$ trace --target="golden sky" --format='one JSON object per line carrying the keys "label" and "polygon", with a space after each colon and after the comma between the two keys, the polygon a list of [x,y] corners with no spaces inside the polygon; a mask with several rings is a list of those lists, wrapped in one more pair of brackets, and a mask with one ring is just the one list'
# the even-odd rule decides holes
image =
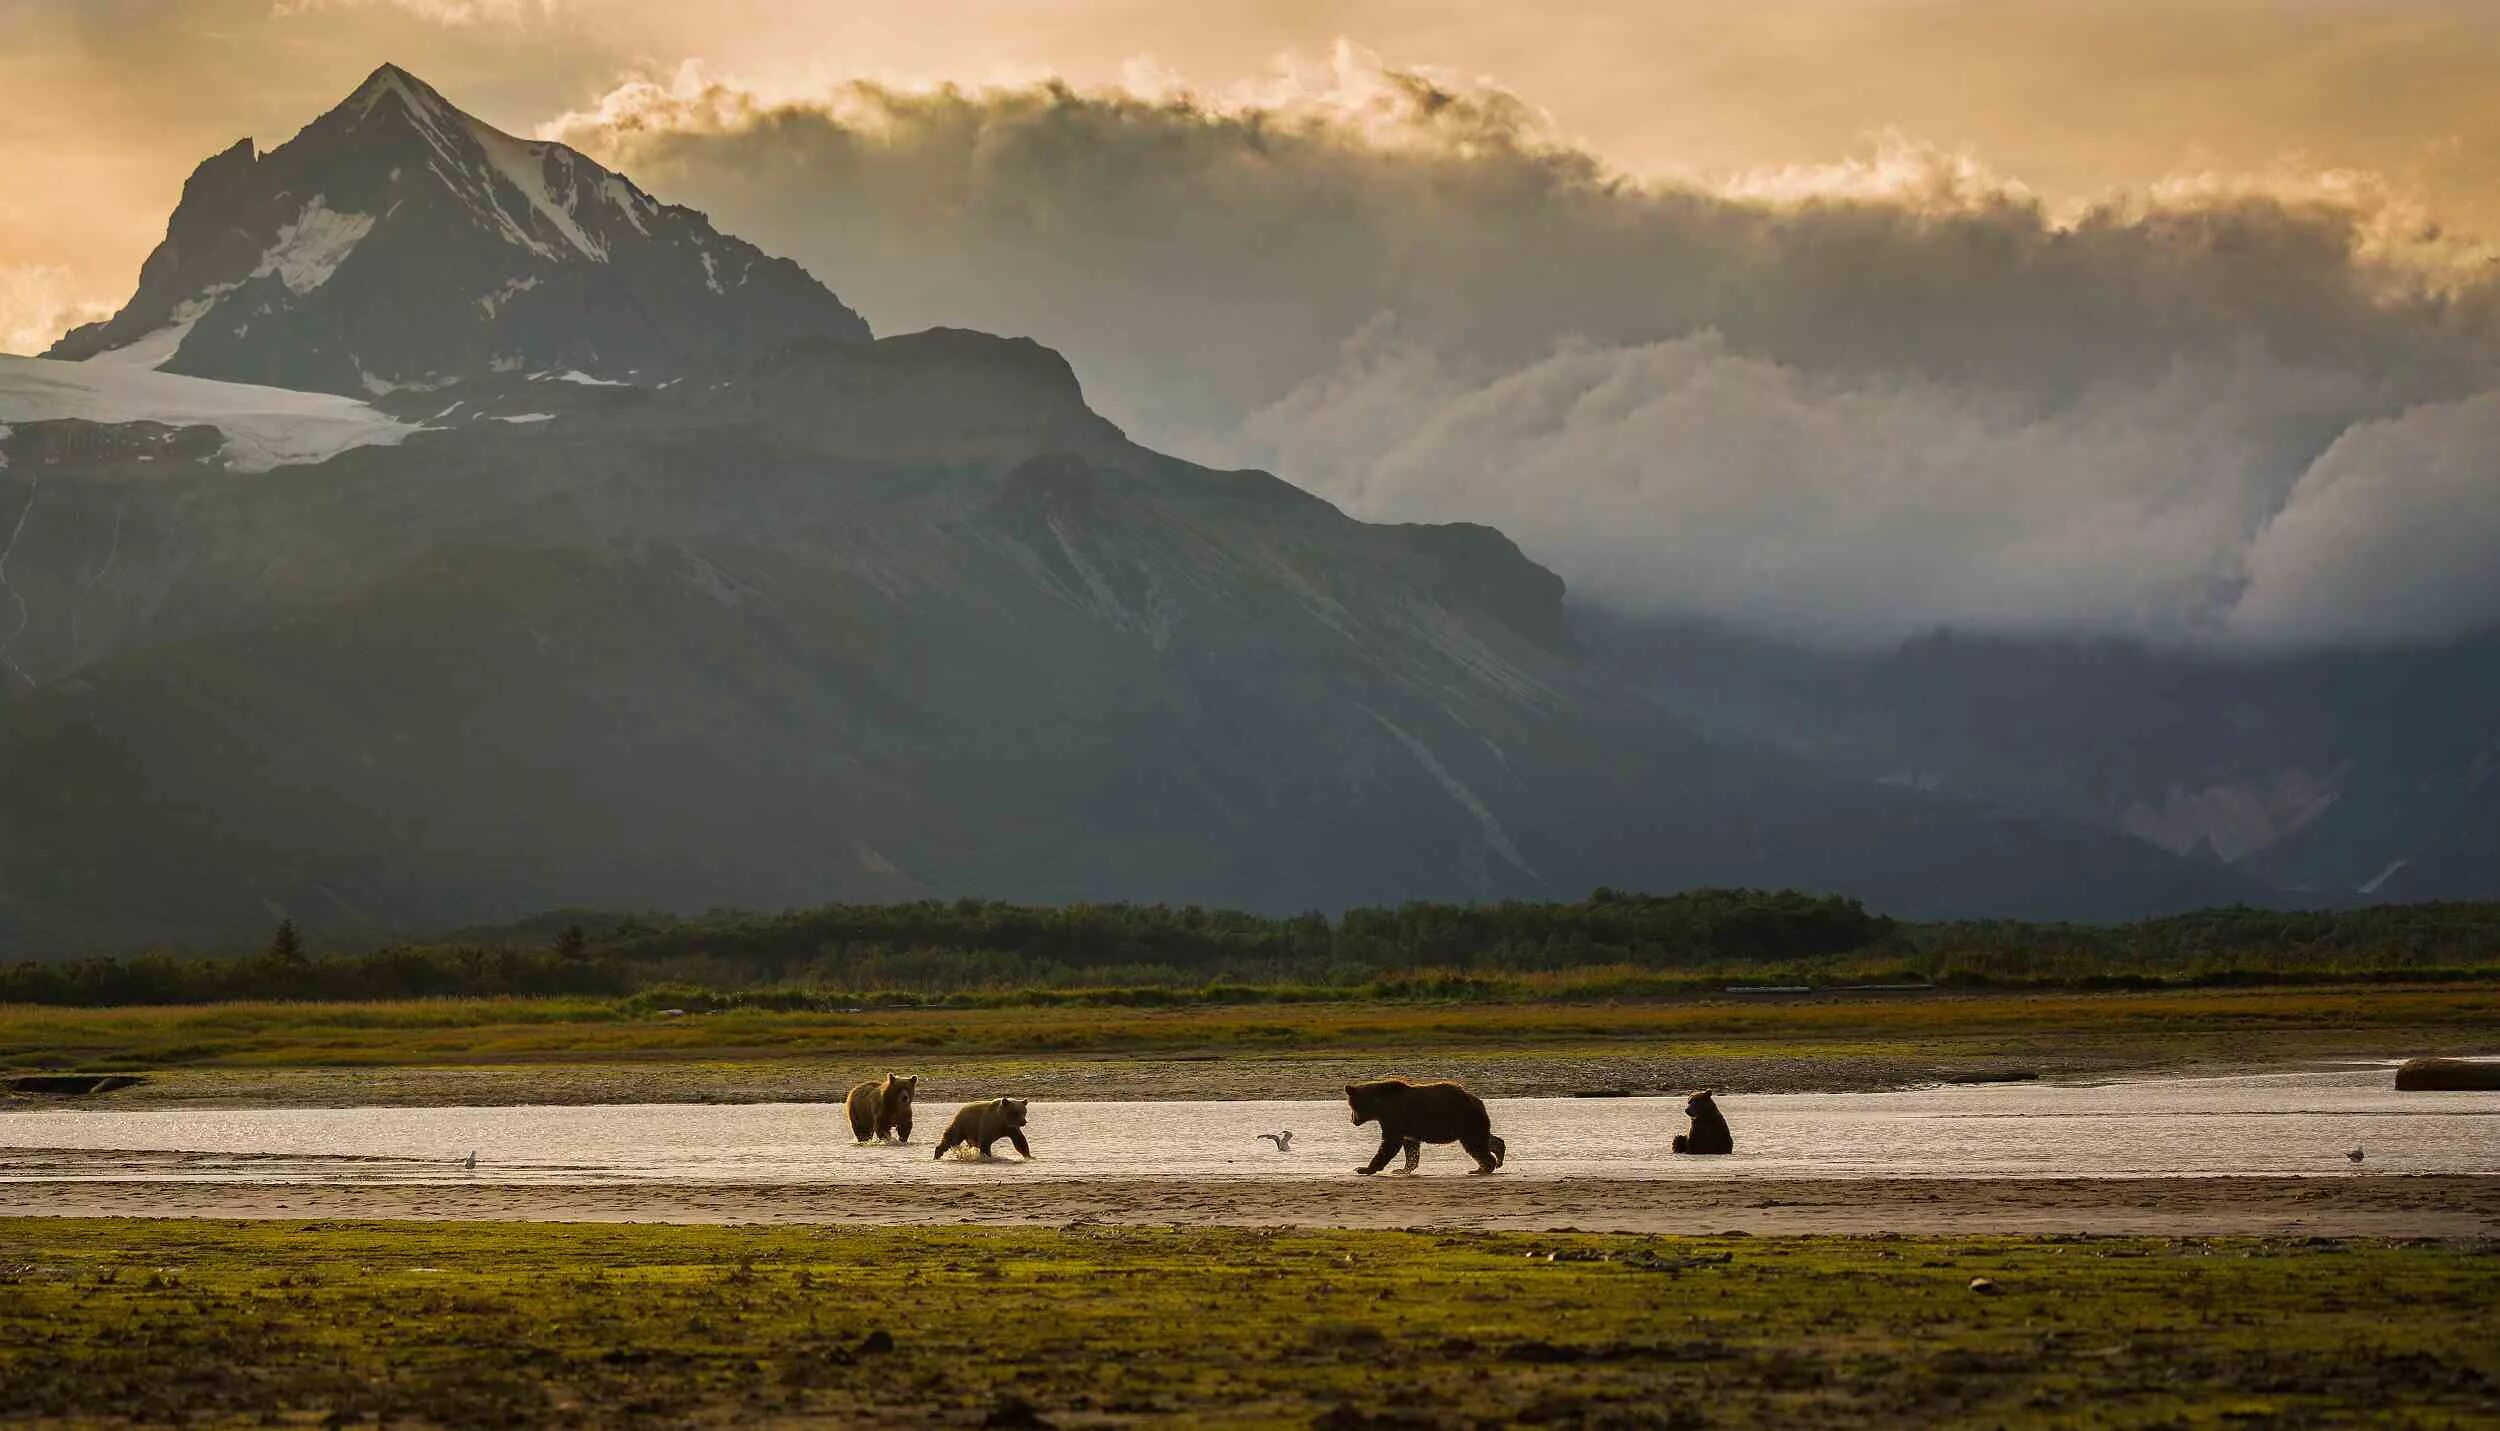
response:
{"label": "golden sky", "polygon": [[1212,95],[1254,94],[1291,57],[1318,66],[1341,37],[1393,64],[1498,84],[1548,113],[1559,134],[1631,173],[1717,177],[1862,156],[1887,133],[1969,157],[2056,200],[2145,187],[2180,173],[2281,174],[2366,170],[2466,230],[2500,229],[2500,1],[2177,0],[1964,4],[1917,0],[1598,0],[1566,8],[1415,0],[1281,0],[1206,8],[1149,0],[232,0],[0,0],[0,350],[83,305],[119,302],[194,163],[246,134],[273,145],[344,94],[380,60],[399,61],[481,116],[520,133],[592,102],[628,74],[669,73],[689,59],[762,94],[803,95],[848,78],[977,84],[1062,76],[1082,86],[1179,82]]}

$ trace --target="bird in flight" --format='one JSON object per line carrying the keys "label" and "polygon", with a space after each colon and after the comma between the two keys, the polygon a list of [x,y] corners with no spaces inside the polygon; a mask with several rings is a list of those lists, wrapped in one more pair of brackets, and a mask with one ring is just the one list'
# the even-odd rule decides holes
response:
{"label": "bird in flight", "polygon": [[1289,1129],[1278,1133],[1264,1133],[1257,1136],[1261,1139],[1272,1142],[1279,1152],[1288,1152],[1290,1143],[1294,1135]]}

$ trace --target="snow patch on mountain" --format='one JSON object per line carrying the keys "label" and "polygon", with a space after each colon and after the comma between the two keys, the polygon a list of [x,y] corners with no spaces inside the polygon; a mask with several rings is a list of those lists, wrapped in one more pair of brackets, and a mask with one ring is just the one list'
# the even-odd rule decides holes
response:
{"label": "snow patch on mountain", "polygon": [[477,302],[486,317],[492,318],[502,306],[518,295],[538,287],[540,280],[535,275],[508,281],[495,292],[481,297]]}
{"label": "snow patch on mountain", "polygon": [[355,365],[359,383],[364,391],[378,398],[403,391],[418,392],[432,392],[456,383],[459,379],[433,377],[398,380],[385,379],[366,370],[360,360],[356,360]]}
{"label": "snow patch on mountain", "polygon": [[2199,790],[2172,785],[2158,804],[2140,799],[2121,811],[2118,825],[2129,833],[2177,854],[2206,846],[2227,863],[2274,846],[2317,820],[2344,794],[2349,768],[2314,771],[2291,767],[2266,778],[2212,784]]}
{"label": "snow patch on mountain", "polygon": [[376,223],[372,215],[341,213],[328,208],[322,195],[313,197],[295,222],[283,227],[253,273],[254,278],[275,274],[290,292],[300,295],[319,289]]}
{"label": "snow patch on mountain", "polygon": [[154,370],[173,358],[192,329],[235,284],[219,284],[181,303],[171,312],[167,324],[124,345],[96,353],[84,361],[101,366]]}
{"label": "snow patch on mountain", "polygon": [[2400,858],[2387,865],[2372,878],[2358,886],[2356,892],[2364,896],[2377,895],[2390,878],[2397,874],[2410,863],[2409,859]]}
{"label": "snow patch on mountain", "polygon": [[350,398],[179,376],[100,360],[81,362],[0,356],[0,419],[14,423],[67,419],[104,423],[148,421],[176,427],[208,424],[223,433],[228,468],[244,472],[320,462],[355,447],[396,444],[417,429]]}
{"label": "snow patch on mountain", "polygon": [[1489,848],[1513,868],[1533,879],[1537,876],[1498,819],[1473,790],[1460,781],[1438,758],[1426,743],[1377,711],[1360,707],[1407,750],[1431,779],[1476,821]]}
{"label": "snow patch on mountain", "polygon": [[650,232],[643,214],[657,211],[657,202],[620,175],[608,174],[601,181],[601,190],[607,201],[619,209],[627,220],[638,232],[648,236]]}
{"label": "snow patch on mountain", "polygon": [[365,398],[490,372],[580,368],[610,378],[632,369],[743,366],[746,348],[772,350],[797,337],[867,342],[867,325],[795,265],[762,266],[746,246],[718,235],[699,212],[659,203],[634,183],[555,141],[516,138],[466,113],[407,72],[385,64],[342,104],[265,156],[243,141],[200,165],[129,302],[112,318],[66,334],[52,355]]}
{"label": "snow patch on mountain", "polygon": [[[545,221],[577,254],[596,262],[607,262],[606,248],[579,226],[569,202],[559,202],[547,183],[547,166],[554,161],[569,170],[577,157],[559,144],[521,141],[469,116],[396,67],[384,66],[348,101],[359,118],[370,120],[385,101],[395,101],[434,153],[428,165],[446,187],[495,224],[508,240],[552,262],[565,261],[560,249],[530,232],[532,215]],[[520,215],[509,210],[495,180],[499,178],[521,197],[525,208]],[[473,160],[482,156],[489,172],[480,172]]]}
{"label": "snow patch on mountain", "polygon": [[[533,211],[548,221],[580,255],[600,263],[608,262],[607,248],[577,224],[570,202],[559,203],[547,183],[547,168],[552,162],[570,170],[576,160],[572,152],[557,144],[520,141],[464,115],[463,123],[492,166],[523,197]],[[557,255],[533,240],[529,245],[551,259]]]}

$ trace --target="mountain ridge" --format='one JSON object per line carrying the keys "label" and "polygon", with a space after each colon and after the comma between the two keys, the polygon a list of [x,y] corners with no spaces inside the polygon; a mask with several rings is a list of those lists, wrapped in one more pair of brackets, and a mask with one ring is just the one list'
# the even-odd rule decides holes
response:
{"label": "mountain ridge", "polygon": [[[1037,342],[945,328],[881,339],[796,267],[755,269],[808,290],[773,312],[694,254],[731,241],[633,202],[544,148],[529,151],[582,242],[537,207],[434,91],[392,68],[268,157],[232,149],[202,165],[130,305],[35,370],[101,373],[224,275],[244,275],[188,321],[153,376],[347,395],[396,424],[392,439],[252,472],[233,452],[137,407],[85,428],[0,384],[0,508],[21,513],[0,574],[21,610],[0,717],[0,943],[50,947],[237,938],[281,914],[367,934],[491,922],[567,905],[685,910],[973,895],[1040,903],[1122,898],[1288,912],[1427,898],[1575,897],[1594,887],[1802,886],[1904,913],[2126,915],[2266,898],[2262,883],[2116,835],[1955,798],[1837,779],[1764,744],[1703,732],[1592,660],[1560,580],[1490,527],[1370,525],[1266,472],[1215,472],[1140,447],[1090,408],[1067,361]],[[619,319],[663,314],[723,318],[706,349]],[[435,241],[442,262],[390,262],[394,247]],[[463,176],[410,173],[450,151]]]}
{"label": "mountain ridge", "polygon": [[[796,265],[715,230],[700,212],[659,202],[630,181],[558,142],[519,140],[465,114],[408,72],[386,63],[336,107],[264,155],[246,138],[195,169],[130,302],[112,317],[67,333],[46,357],[124,363],[200,377],[361,396],[436,389],[493,372],[563,369],[663,380],[740,364],[755,350],[798,339],[867,342],[867,324]],[[401,302],[421,281],[429,303]]]}

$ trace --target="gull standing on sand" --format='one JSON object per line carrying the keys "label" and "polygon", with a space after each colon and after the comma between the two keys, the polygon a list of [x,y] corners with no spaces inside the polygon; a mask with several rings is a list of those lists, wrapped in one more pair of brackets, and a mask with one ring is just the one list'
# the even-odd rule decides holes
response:
{"label": "gull standing on sand", "polygon": [[478,1161],[476,1152],[473,1148],[460,1163],[467,1170],[474,1171]]}
{"label": "gull standing on sand", "polygon": [[2346,1152],[2347,1159],[2358,1164],[2364,1160],[2365,1154],[2363,1148],[2357,1147]]}
{"label": "gull standing on sand", "polygon": [[1278,1133],[1265,1133],[1257,1135],[1260,1139],[1272,1142],[1279,1152],[1289,1152],[1289,1145],[1294,1135],[1289,1129]]}

